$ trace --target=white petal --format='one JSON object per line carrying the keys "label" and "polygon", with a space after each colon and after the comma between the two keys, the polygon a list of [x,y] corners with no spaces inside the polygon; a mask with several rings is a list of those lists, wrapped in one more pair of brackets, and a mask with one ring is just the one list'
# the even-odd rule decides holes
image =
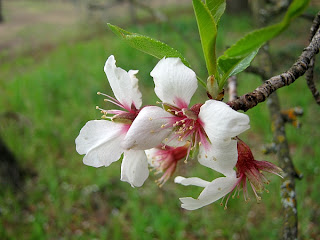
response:
{"label": "white petal", "polygon": [[145,151],[149,165],[152,167],[157,168],[160,166],[160,162],[159,161],[155,161],[160,157],[161,159],[161,155],[159,155],[159,151],[161,151],[157,148],[150,148],[152,149],[145,150]]}
{"label": "white petal", "polygon": [[181,176],[177,176],[174,180],[175,183],[178,183],[183,185],[186,186],[192,185],[201,187],[205,187],[211,183],[209,182],[204,180],[196,177],[186,178],[185,178]]}
{"label": "white petal", "polygon": [[249,118],[247,115],[238,112],[229,107],[228,105],[222,102],[213,100],[208,100],[200,109],[199,117],[203,123],[203,126],[206,133],[210,140],[210,141],[214,141],[215,138],[228,140],[229,139],[236,136],[250,128],[249,122],[250,122]]}
{"label": "white petal", "polygon": [[155,67],[150,74],[154,78],[155,86],[155,93],[164,103],[168,103],[179,107],[184,108],[188,106],[191,98],[195,92],[197,88],[197,82],[196,75],[194,71],[187,67],[181,62],[180,58],[162,58]]}
{"label": "white petal", "polygon": [[81,130],[78,136],[75,141],[76,145],[76,149],[79,154],[86,154],[83,160],[84,164],[95,167],[108,166],[113,162],[118,160],[122,154],[123,150],[120,146],[121,141],[125,138],[125,132],[123,129],[123,125],[112,122],[105,120],[94,120],[86,123],[86,124]]}
{"label": "white petal", "polygon": [[225,141],[213,141],[209,150],[207,151],[201,146],[199,150],[198,160],[200,164],[210,168],[223,174],[226,176],[234,176],[234,168],[237,162],[238,157],[237,144],[237,140]]}
{"label": "white petal", "polygon": [[161,126],[169,122],[169,119],[173,116],[161,108],[156,106],[148,106],[143,108],[133,122],[126,136],[122,145],[126,149],[137,149],[135,150],[144,149],[149,149],[157,146],[169,135],[173,128],[161,128]]}
{"label": "white petal", "polygon": [[130,150],[124,152],[124,156],[121,167],[121,181],[125,181],[131,184],[132,187],[138,187],[142,186],[146,179],[148,178],[149,174],[147,158],[144,151],[142,150]]}
{"label": "white petal", "polygon": [[104,70],[106,74],[114,95],[121,104],[125,106],[126,109],[131,109],[131,106],[133,103],[138,110],[141,107],[142,101],[141,99],[142,97],[141,93],[138,88],[138,79],[134,76],[139,72],[136,70],[131,70],[128,72],[120,68],[115,65],[116,61],[112,54],[107,60],[104,67]]}
{"label": "white petal", "polygon": [[188,210],[194,210],[210,204],[216,201],[226,195],[233,190],[238,180],[235,176],[233,177],[224,177],[218,178],[214,180],[209,184],[205,188],[201,193],[197,199],[194,199],[190,197],[180,198],[180,200],[182,203],[181,207]]}

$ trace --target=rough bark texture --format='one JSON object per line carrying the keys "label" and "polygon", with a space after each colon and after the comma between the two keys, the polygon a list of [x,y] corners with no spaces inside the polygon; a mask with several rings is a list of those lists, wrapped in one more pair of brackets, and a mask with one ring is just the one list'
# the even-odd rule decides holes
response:
{"label": "rough bark texture", "polygon": [[[313,57],[310,62],[306,74],[306,78],[307,84],[316,102],[316,103],[320,105],[320,94],[316,87],[316,85],[314,79],[314,71],[315,57]],[[310,31],[310,36],[309,41],[311,42],[314,36],[319,28],[320,22],[320,11],[315,18],[313,22],[313,24]]]}
{"label": "rough bark texture", "polygon": [[281,74],[273,77],[265,81],[262,85],[257,88],[252,92],[244,95],[233,101],[229,101],[228,104],[235,110],[241,110],[246,111],[252,108],[258,104],[264,101],[274,92],[278,89],[282,87],[287,86],[293,83],[297,79],[301,76],[304,75],[307,70],[312,58],[319,52],[320,44],[320,29],[318,29],[315,35],[309,45],[304,49],[302,53],[298,59],[288,71]]}
{"label": "rough bark texture", "polygon": [[285,129],[285,122],[283,117],[282,117],[280,105],[277,93],[273,93],[269,98],[267,102],[269,109],[271,117],[272,128],[273,134],[273,140],[275,144],[276,148],[279,167],[283,169],[283,180],[281,186],[281,198],[283,218],[282,235],[282,239],[286,240],[297,239],[298,235],[298,223],[297,206],[295,186],[295,179],[297,175],[292,160],[290,156],[289,148],[286,136]]}

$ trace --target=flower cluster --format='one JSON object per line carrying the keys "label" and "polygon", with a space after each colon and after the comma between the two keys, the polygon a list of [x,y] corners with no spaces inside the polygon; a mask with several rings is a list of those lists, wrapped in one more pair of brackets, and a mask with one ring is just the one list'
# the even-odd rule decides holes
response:
{"label": "flower cluster", "polygon": [[236,193],[243,189],[245,200],[249,199],[246,186],[248,180],[256,196],[265,188],[263,183],[267,181],[261,171],[265,171],[279,174],[281,170],[269,162],[255,161],[249,147],[236,136],[249,129],[249,117],[242,113],[237,112],[221,101],[211,100],[190,106],[191,99],[197,89],[197,80],[195,72],[183,64],[179,58],[162,58],[150,74],[154,79],[155,87],[155,93],[160,100],[160,106],[149,105],[142,107],[142,95],[138,88],[137,70],[126,71],[116,66],[114,56],[110,56],[105,63],[104,69],[115,97],[97,92],[106,97],[105,101],[114,104],[118,109],[107,110],[97,107],[103,115],[101,120],[95,120],[87,122],[76,139],[76,149],[79,154],[85,154],[83,161],[86,165],[96,167],[107,166],[123,157],[121,167],[121,180],[129,183],[134,187],[142,186],[149,174],[148,164],[158,172],[163,172],[163,176],[157,181],[161,187],[173,174],[180,160],[187,160],[191,153],[198,153],[198,159],[199,163],[225,175],[210,182],[197,178],[176,177],[175,182],[184,185],[195,185],[205,188],[196,200],[190,197],[180,198],[183,208],[191,210],[202,207],[228,195],[226,205],[232,191]]}

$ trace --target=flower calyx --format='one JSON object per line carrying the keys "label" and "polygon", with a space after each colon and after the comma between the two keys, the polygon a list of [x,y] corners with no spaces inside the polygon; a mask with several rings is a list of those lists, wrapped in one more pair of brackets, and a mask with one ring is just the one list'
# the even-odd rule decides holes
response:
{"label": "flower calyx", "polygon": [[282,169],[270,162],[266,161],[259,161],[255,160],[253,155],[248,145],[246,145],[243,141],[238,138],[237,146],[238,152],[238,160],[236,165],[236,169],[238,181],[238,190],[241,184],[242,184],[243,191],[245,200],[247,201],[249,200],[247,188],[247,179],[256,197],[257,201],[261,201],[261,197],[257,194],[264,191],[269,192],[265,188],[265,184],[269,184],[270,182],[265,176],[262,172],[267,172],[272,173],[281,177]]}
{"label": "flower calyx", "polygon": [[207,97],[208,95],[209,99],[220,100],[218,101],[223,100],[224,96],[224,89],[219,89],[219,86],[217,81],[214,75],[212,75],[207,78],[207,84],[206,88],[207,92]]}

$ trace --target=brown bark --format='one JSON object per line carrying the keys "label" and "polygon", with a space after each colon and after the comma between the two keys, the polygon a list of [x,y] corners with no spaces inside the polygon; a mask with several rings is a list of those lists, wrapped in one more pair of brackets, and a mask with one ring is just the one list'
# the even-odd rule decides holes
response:
{"label": "brown bark", "polygon": [[[310,62],[306,74],[306,78],[307,84],[316,102],[316,103],[320,105],[320,94],[318,90],[317,89],[314,79],[314,73],[315,57],[313,57]],[[320,22],[320,11],[315,18],[313,22],[313,24],[310,30],[310,36],[309,41],[311,42],[314,36],[319,28]]]}

